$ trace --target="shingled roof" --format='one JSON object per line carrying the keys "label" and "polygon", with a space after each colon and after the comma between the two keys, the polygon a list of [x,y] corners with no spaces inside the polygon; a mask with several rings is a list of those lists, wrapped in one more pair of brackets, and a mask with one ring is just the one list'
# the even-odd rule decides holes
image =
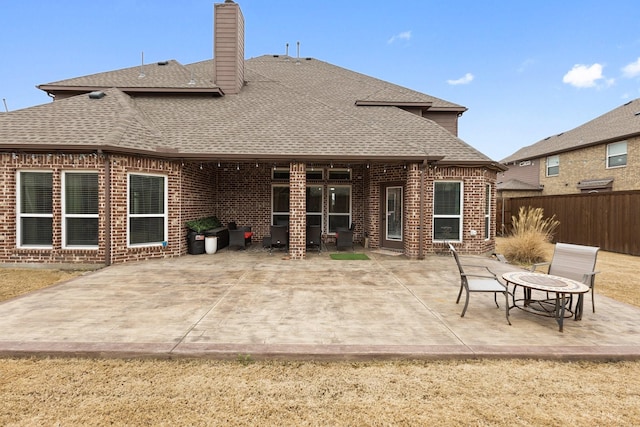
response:
{"label": "shingled roof", "polygon": [[[462,106],[314,59],[272,55],[245,60],[245,85],[238,95],[223,95],[213,81],[213,60],[184,65],[174,60],[60,81],[38,86],[51,93],[85,93],[43,105],[0,115],[0,149],[102,149],[188,159],[273,159],[392,160],[399,161],[438,159],[445,163],[503,168],[433,121],[408,112],[396,106],[418,105],[433,111],[466,111]],[[105,97],[91,99],[85,92],[103,90]]]}
{"label": "shingled roof", "polygon": [[582,125],[571,130],[544,139],[521,149],[501,161],[502,164],[543,157],[590,146],[613,142],[640,135],[640,98],[633,100]]}

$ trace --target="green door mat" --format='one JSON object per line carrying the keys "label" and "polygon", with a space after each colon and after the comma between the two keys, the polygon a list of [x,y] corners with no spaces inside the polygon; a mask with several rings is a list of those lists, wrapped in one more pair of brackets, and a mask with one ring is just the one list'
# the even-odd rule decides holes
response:
{"label": "green door mat", "polygon": [[335,260],[368,260],[370,259],[366,254],[362,253],[333,253],[335,254],[330,254],[330,257]]}

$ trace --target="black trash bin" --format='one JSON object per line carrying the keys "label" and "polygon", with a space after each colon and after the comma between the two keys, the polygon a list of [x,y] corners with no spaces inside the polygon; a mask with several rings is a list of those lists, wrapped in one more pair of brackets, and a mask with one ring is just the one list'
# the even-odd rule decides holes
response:
{"label": "black trash bin", "polygon": [[194,231],[189,231],[187,235],[187,239],[188,253],[193,255],[204,254],[205,252],[205,235]]}

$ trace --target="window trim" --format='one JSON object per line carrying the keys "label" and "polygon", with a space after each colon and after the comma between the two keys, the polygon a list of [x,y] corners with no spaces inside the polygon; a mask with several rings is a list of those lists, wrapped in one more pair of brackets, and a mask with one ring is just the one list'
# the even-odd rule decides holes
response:
{"label": "window trim", "polygon": [[[547,177],[550,177],[559,176],[560,166],[560,156],[558,155],[555,155],[551,156],[547,156],[545,164],[546,174]],[[558,171],[557,172],[552,174],[549,170],[554,167],[557,167]],[[552,159],[557,159],[557,164],[551,165],[550,164]]]}
{"label": "window trim", "polygon": [[16,245],[18,248],[33,249],[53,249],[53,234],[51,237],[51,244],[36,245],[32,244],[28,245],[23,244],[22,227],[22,218],[51,218],[52,224],[52,230],[53,228],[53,199],[52,201],[52,211],[48,214],[24,214],[21,209],[22,195],[21,187],[22,183],[22,173],[42,173],[51,175],[52,181],[52,198],[53,198],[54,178],[54,174],[52,170],[32,169],[23,169],[21,170],[17,170],[16,183]]}
{"label": "window trim", "polygon": [[324,213],[325,191],[325,187],[320,184],[307,184],[305,191],[309,188],[320,188],[320,211],[309,212],[308,208],[309,204],[306,202],[306,212],[305,212],[307,219],[310,215],[315,217],[320,216],[320,223],[321,229],[323,229],[324,219]]}
{"label": "window trim", "polygon": [[270,203],[271,213],[270,218],[271,225],[276,225],[274,222],[274,216],[278,215],[281,216],[286,215],[290,219],[290,205],[288,211],[284,212],[274,211],[274,188],[278,187],[281,188],[288,188],[290,193],[290,183],[279,183],[275,182],[277,183],[272,183],[271,188],[271,205]]}
{"label": "window trim", "polygon": [[[98,244],[94,245],[67,245],[67,218],[95,218],[99,219],[99,212],[92,214],[66,214],[66,200],[67,196],[66,191],[66,179],[67,175],[80,173],[85,174],[92,174],[98,176],[98,186],[99,184],[99,175],[97,171],[91,170],[72,170],[67,171],[63,171],[61,179],[61,189],[62,219],[62,227],[61,231],[62,241],[62,249],[90,249],[92,250],[100,248]],[[99,227],[98,229],[98,239],[99,237]],[[99,188],[98,191],[98,197],[99,195]]]}
{"label": "window trim", "polygon": [[[432,218],[432,242],[436,243],[449,242],[461,243],[463,240],[463,230],[464,208],[464,182],[459,180],[439,180],[434,182],[432,198],[434,204]],[[459,209],[460,214],[456,215],[436,214],[435,203],[435,196],[437,184],[441,183],[456,183],[460,184],[459,197],[460,204]],[[459,218],[459,230],[457,238],[453,239],[435,239],[435,224],[437,218]]]}
{"label": "window trim", "polygon": [[485,241],[491,240],[491,212],[492,200],[491,196],[492,186],[491,184],[485,184],[485,212],[484,216],[485,230],[484,229],[485,235]]}
{"label": "window trim", "polygon": [[[334,168],[332,167],[328,169],[327,179],[331,181],[343,182],[347,182],[352,180],[352,169],[350,168]],[[331,175],[334,175],[338,173],[344,173],[348,174],[348,178],[335,177]]]}
{"label": "window trim", "polygon": [[[350,184],[339,184],[333,185],[334,184],[327,186],[327,197],[326,206],[327,212],[326,225],[326,229],[327,235],[335,236],[337,230],[331,231],[330,226],[330,220],[332,216],[348,216],[348,221],[349,227],[352,222],[353,210],[353,186]],[[330,206],[329,206],[331,198],[330,197],[330,192],[336,188],[349,188],[349,210],[348,214],[344,213],[331,213]]]}
{"label": "window trim", "polygon": [[[612,169],[626,167],[628,160],[627,154],[628,156],[628,145],[626,140],[607,144],[606,149],[606,169]],[[621,146],[623,143],[625,147],[624,154],[620,154],[610,155],[610,148],[613,146]],[[620,156],[625,156],[625,163],[620,165],[611,165],[610,162],[611,159]]]}
{"label": "window trim", "polygon": [[[168,234],[168,176],[163,174],[159,174],[139,172],[127,172],[127,203],[126,216],[127,214],[126,230],[127,248],[138,248],[163,246],[167,240]],[[145,176],[162,178],[164,187],[163,214],[131,214],[131,176]],[[163,222],[164,228],[163,233],[164,235],[162,240],[158,242],[151,242],[131,244],[131,218],[146,218],[163,218]]]}

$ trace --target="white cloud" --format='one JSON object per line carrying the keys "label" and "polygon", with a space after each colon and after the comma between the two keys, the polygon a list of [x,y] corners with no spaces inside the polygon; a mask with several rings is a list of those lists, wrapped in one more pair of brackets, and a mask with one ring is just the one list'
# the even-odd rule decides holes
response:
{"label": "white cloud", "polygon": [[407,41],[411,39],[411,31],[405,31],[391,37],[387,42],[387,44],[391,44],[398,40],[405,40]]}
{"label": "white cloud", "polygon": [[528,58],[521,63],[517,70],[517,72],[522,73],[527,70],[530,66],[534,65],[536,61],[534,59]]}
{"label": "white cloud", "polygon": [[474,79],[474,75],[470,73],[466,73],[464,76],[458,79],[454,80],[447,80],[447,83],[451,85],[456,85],[469,84]]}
{"label": "white cloud", "polygon": [[[579,64],[574,65],[572,69],[563,76],[563,83],[569,84],[575,87],[581,88],[594,87],[596,86],[598,80],[605,79],[602,73],[603,67],[601,64],[596,63],[590,66]],[[609,85],[613,84],[614,80],[612,78],[604,81]]]}
{"label": "white cloud", "polygon": [[631,63],[627,65],[622,69],[624,77],[630,78],[634,78],[635,77],[640,76],[640,56],[636,61]]}

